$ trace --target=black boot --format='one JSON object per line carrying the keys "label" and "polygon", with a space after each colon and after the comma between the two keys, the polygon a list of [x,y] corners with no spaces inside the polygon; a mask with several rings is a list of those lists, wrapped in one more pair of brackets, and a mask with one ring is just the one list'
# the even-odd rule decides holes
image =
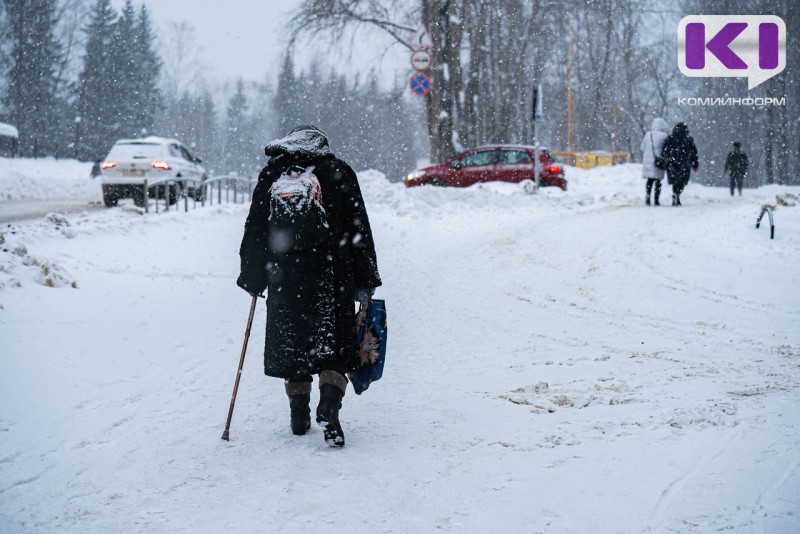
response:
{"label": "black boot", "polygon": [[324,438],[327,444],[332,447],[341,447],[345,446],[345,440],[339,419],[339,412],[347,383],[347,379],[341,374],[331,371],[323,371],[320,375],[320,401],[316,411],[316,421],[324,429]]}
{"label": "black boot", "polygon": [[310,398],[311,382],[288,382],[285,384],[287,394],[290,401],[290,407],[291,427],[293,435],[304,435],[310,428],[311,421],[310,414]]}

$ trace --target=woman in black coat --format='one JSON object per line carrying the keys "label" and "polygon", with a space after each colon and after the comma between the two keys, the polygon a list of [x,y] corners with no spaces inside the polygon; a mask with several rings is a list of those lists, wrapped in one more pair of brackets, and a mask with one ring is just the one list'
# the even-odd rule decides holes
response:
{"label": "woman in black coat", "polygon": [[680,122],[675,125],[671,134],[665,139],[662,149],[662,156],[666,161],[667,165],[668,183],[673,186],[672,206],[681,206],[680,195],[689,181],[692,170],[697,171],[699,166],[697,149],[685,123]]}
{"label": "woman in black coat", "polygon": [[[310,398],[312,375],[319,374],[320,401],[316,415],[317,422],[325,429],[325,440],[332,446],[344,446],[344,438],[338,416],[347,383],[346,373],[358,367],[354,300],[363,300],[381,285],[371,229],[356,175],[350,167],[331,153],[325,133],[313,126],[301,126],[292,130],[286,137],[269,143],[264,150],[270,160],[258,176],[240,250],[241,273],[236,283],[253,296],[267,291],[267,317],[265,357],[265,374],[284,379],[291,410],[292,433],[303,435],[310,427]],[[313,229],[292,228],[295,218],[276,226],[283,196],[278,189],[286,184],[315,183],[310,206],[316,210]]]}

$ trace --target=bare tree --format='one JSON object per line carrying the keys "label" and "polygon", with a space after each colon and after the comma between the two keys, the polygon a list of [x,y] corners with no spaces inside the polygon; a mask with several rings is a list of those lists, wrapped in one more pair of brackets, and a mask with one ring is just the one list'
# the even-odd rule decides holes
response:
{"label": "bare tree", "polygon": [[164,42],[162,47],[163,75],[163,88],[168,96],[178,98],[186,92],[194,95],[206,85],[206,74],[208,67],[203,60],[203,50],[197,39],[195,28],[187,22],[178,23],[170,21],[167,26],[167,30],[159,33],[164,36]]}
{"label": "bare tree", "polygon": [[63,48],[63,57],[58,74],[59,78],[65,82],[62,89],[66,89],[66,82],[76,78],[79,72],[81,64],[81,54],[85,45],[85,33],[84,23],[88,18],[89,11],[85,0],[61,0],[57,8],[56,17],[59,22],[56,31],[57,37]]}
{"label": "bare tree", "polygon": [[416,19],[425,25],[432,39],[431,91],[425,98],[426,117],[431,159],[439,161],[463,147],[485,142],[524,142],[530,131],[527,109],[534,77],[544,72],[545,35],[550,27],[543,23],[543,15],[554,2],[543,0],[527,1],[519,0],[497,3],[475,0],[423,0],[404,11],[388,7],[380,2],[361,0],[306,0],[296,12],[293,25],[306,34],[325,32],[335,38],[341,38],[347,28],[362,25],[373,25],[389,33],[397,43],[408,48],[406,40],[417,26],[408,21]]}

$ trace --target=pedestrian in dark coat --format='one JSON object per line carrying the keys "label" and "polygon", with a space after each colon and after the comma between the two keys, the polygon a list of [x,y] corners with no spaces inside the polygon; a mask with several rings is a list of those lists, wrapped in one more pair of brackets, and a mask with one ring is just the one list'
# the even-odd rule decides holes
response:
{"label": "pedestrian in dark coat", "polygon": [[[301,436],[310,428],[310,398],[312,375],[319,374],[320,403],[317,409],[317,421],[325,430],[325,439],[332,446],[344,446],[344,438],[338,416],[347,383],[346,373],[358,367],[354,302],[368,298],[381,283],[369,221],[356,175],[350,167],[331,152],[326,135],[315,126],[299,126],[283,138],[270,142],[264,149],[269,161],[260,174],[255,188],[240,250],[241,272],[237,284],[254,296],[267,291],[267,317],[265,357],[265,375],[283,378],[290,401],[292,431]],[[299,170],[311,173],[318,180],[325,227],[313,247],[295,247],[270,225],[273,185],[283,176]]]}
{"label": "pedestrian in dark coat", "polygon": [[733,150],[727,155],[724,168],[724,172],[729,173],[730,187],[730,194],[734,197],[734,189],[737,187],[740,197],[742,193],[742,184],[747,172],[749,160],[746,154],[741,149],[741,143],[737,141],[733,143]]}
{"label": "pedestrian in dark coat", "polygon": [[673,189],[672,206],[681,206],[680,195],[689,181],[692,170],[697,171],[699,166],[698,155],[696,146],[685,123],[679,122],[674,127],[672,132],[665,140],[662,149],[662,157],[666,159],[667,167],[668,183],[672,185]]}
{"label": "pedestrian in dark coat", "polygon": [[102,175],[101,165],[101,161],[95,161],[91,169],[90,174],[90,178],[93,179],[97,178],[97,177]]}

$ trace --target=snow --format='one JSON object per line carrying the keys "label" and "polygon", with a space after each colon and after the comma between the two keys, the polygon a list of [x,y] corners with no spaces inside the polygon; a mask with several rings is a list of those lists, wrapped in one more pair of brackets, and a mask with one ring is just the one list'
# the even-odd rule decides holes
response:
{"label": "snow", "polygon": [[13,138],[18,138],[18,132],[17,128],[11,125],[6,123],[0,122],[0,136],[12,137]]}
{"label": "snow", "polygon": [[0,200],[24,200],[89,199],[102,201],[100,179],[90,180],[92,164],[73,160],[56,160],[52,158],[33,159],[25,158],[0,158]]}
{"label": "snow", "polygon": [[[634,164],[585,171],[567,167],[568,192],[546,187],[528,195],[520,185],[494,183],[465,189],[405,188],[370,170],[359,174],[373,229],[384,286],[375,295],[388,301],[389,347],[384,377],[360,397],[348,390],[341,414],[348,445],[340,450],[327,447],[317,426],[303,437],[292,436],[283,384],[262,375],[265,306],[259,302],[228,442],[220,441],[251,299],[236,286],[239,244],[248,206],[222,205],[181,213],[142,214],[131,207],[43,219],[3,227],[0,250],[0,532],[190,531],[353,532],[793,532],[800,530],[799,314],[800,207],[777,205],[775,236],[753,226],[763,204],[800,193],[800,187],[767,186],[732,198],[725,189],[688,185],[681,208],[644,206],[640,166]],[[68,176],[74,164],[59,161]]]}

